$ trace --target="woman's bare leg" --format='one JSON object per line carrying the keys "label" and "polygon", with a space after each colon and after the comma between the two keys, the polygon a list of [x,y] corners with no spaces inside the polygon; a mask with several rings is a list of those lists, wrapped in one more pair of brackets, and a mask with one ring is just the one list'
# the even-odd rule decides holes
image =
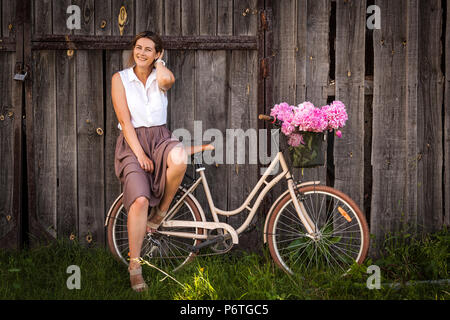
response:
{"label": "woman's bare leg", "polygon": [[[132,260],[140,257],[142,245],[146,232],[146,225],[148,209],[149,203],[147,197],[138,197],[133,203],[130,208],[127,221],[129,243],[130,257],[130,269],[135,269],[140,267],[139,263]],[[142,275],[134,275],[130,276],[131,284],[132,286],[136,284],[144,282]]]}
{"label": "woman's bare leg", "polygon": [[[183,179],[184,175],[186,171],[187,163],[187,153],[183,147],[174,147],[169,153],[167,161],[166,180],[164,194],[158,207],[160,211],[164,212],[168,210],[171,203]],[[156,215],[151,218],[151,222],[158,224],[163,218]]]}

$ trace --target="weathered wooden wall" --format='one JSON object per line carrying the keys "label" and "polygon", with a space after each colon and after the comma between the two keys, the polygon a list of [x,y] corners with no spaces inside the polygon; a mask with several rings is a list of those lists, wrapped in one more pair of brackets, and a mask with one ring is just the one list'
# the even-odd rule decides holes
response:
{"label": "weathered wooden wall", "polygon": [[[66,1],[33,1],[31,20],[33,44],[32,83],[26,84],[26,111],[26,152],[28,160],[28,186],[36,186],[29,194],[28,227],[31,235],[43,229],[52,236],[75,237],[86,243],[104,243],[103,221],[108,208],[121,189],[113,169],[115,140],[118,134],[117,123],[110,97],[110,80],[113,74],[122,69],[129,52],[122,49],[98,49],[92,47],[70,51],[40,46],[39,36],[72,34],[103,37],[120,35],[117,17],[121,6],[125,6],[128,16],[122,35],[130,36],[148,28],[168,37],[205,35],[224,36],[257,36],[260,25],[258,10],[266,8],[270,27],[265,36],[266,60],[272,90],[264,92],[266,113],[274,103],[285,101],[293,105],[309,100],[318,107],[334,100],[344,101],[350,117],[341,139],[328,136],[327,165],[319,169],[294,170],[295,179],[318,179],[349,194],[365,212],[378,248],[386,233],[403,229],[430,232],[450,224],[450,64],[449,0],[264,0],[234,0]],[[202,132],[215,127],[225,135],[226,128],[258,128],[258,77],[261,54],[256,50],[172,50],[167,51],[167,62],[178,81],[169,92],[169,129],[185,128],[194,133],[194,121],[202,121]],[[2,72],[0,113],[5,117],[0,122],[0,159],[3,166],[0,175],[0,240],[18,230],[17,198],[13,199],[15,186],[21,186],[15,177],[20,168],[14,158],[14,149],[21,116],[8,117],[8,111],[21,109],[21,93],[8,72]],[[207,174],[216,204],[220,209],[235,209],[259,178],[257,165],[233,165],[207,166]],[[17,29],[9,27],[16,13],[13,1],[2,0],[1,35],[7,44],[0,52],[0,69],[13,71],[17,56],[12,38]],[[83,16],[81,30],[67,31],[65,10],[70,3],[80,5]],[[381,8],[381,30],[369,30],[366,25],[366,8],[373,3]],[[261,241],[252,236],[240,240],[250,248]],[[268,198],[274,199],[286,187],[280,184]],[[242,217],[228,219],[235,226],[242,222]],[[199,199],[206,205],[202,192],[196,192]]]}
{"label": "weathered wooden wall", "polygon": [[1,247],[18,248],[22,242],[22,206],[23,202],[22,195],[22,158],[23,154],[22,113],[22,85],[12,79],[15,72],[15,63],[22,60],[22,43],[16,35],[17,27],[14,21],[22,19],[22,15],[16,13],[15,0],[1,0],[0,5],[0,94],[0,162],[1,166],[0,173],[0,231]]}
{"label": "weathered wooden wall", "polygon": [[[111,36],[132,36],[144,30],[154,30],[165,38],[184,36],[252,36],[256,39],[259,26],[259,14],[265,2],[256,0],[237,0],[211,1],[207,0],[105,1],[33,1],[31,7],[32,85],[28,86],[27,127],[27,147],[29,176],[30,204],[28,215],[31,242],[45,236],[77,239],[86,244],[105,244],[104,220],[109,207],[122,190],[120,184],[114,173],[114,148],[119,131],[110,96],[110,85],[112,74],[123,69],[130,50],[96,49],[94,44],[86,49],[65,50],[64,46],[74,47],[79,44],[57,43],[57,35],[74,35],[97,36],[99,40]],[[194,121],[201,121],[203,132],[212,128],[220,130],[226,139],[226,129],[240,129],[257,128],[258,52],[256,45],[253,49],[225,50],[212,49],[166,50],[165,60],[177,79],[176,83],[169,92],[169,112],[168,127],[173,131],[179,128],[189,129],[194,139]],[[243,201],[257,180],[257,165],[220,165],[207,165],[207,176],[216,206],[222,209],[234,209]],[[67,6],[75,4],[81,8],[82,20],[81,29],[72,31],[66,28]],[[4,186],[5,208],[2,213],[10,211],[13,206],[5,200],[11,199],[12,170],[2,171],[2,179],[9,180]],[[11,157],[14,153],[8,149],[13,135],[5,129],[1,134],[10,138],[4,140],[3,157]],[[122,35],[118,23],[118,16],[122,5],[128,14]],[[231,217],[229,222],[236,226],[244,221],[244,217]],[[196,193],[203,204],[207,203],[201,189]],[[4,60],[14,58],[13,53],[1,54]],[[15,17],[14,13],[3,10],[4,17]],[[11,94],[10,87],[4,86],[4,94]],[[12,84],[10,71],[5,75]],[[224,140],[223,150],[228,147]],[[11,68],[13,63],[4,63]],[[4,1],[4,5],[13,6]]]}
{"label": "weathered wooden wall", "polygon": [[[449,224],[449,142],[448,59],[449,33],[443,19],[448,19],[448,1],[422,1],[418,0],[388,1],[343,0],[329,1],[286,0],[273,2],[274,34],[272,72],[274,77],[273,98],[268,105],[285,101],[293,105],[307,100],[319,107],[333,100],[342,100],[347,107],[349,118],[341,139],[328,137],[333,146],[327,150],[329,160],[325,168],[305,170],[304,178],[297,171],[296,178],[309,179],[317,177],[350,195],[364,210],[375,239],[372,249],[376,251],[387,233],[402,230],[431,232]],[[381,29],[369,30],[366,25],[366,8],[374,3],[381,9]],[[446,98],[444,102],[444,69],[447,74]]]}

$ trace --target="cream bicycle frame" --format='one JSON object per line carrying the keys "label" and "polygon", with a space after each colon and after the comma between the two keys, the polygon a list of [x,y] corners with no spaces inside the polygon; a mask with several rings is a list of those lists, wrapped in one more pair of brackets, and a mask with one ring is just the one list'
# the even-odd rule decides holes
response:
{"label": "cream bicycle frame", "polygon": [[[234,244],[238,244],[238,235],[247,229],[264,197],[284,176],[287,180],[289,192],[293,200],[293,203],[299,218],[305,227],[310,237],[314,237],[316,230],[315,226],[308,214],[302,202],[300,202],[296,196],[294,182],[281,150],[271,162],[269,166],[264,173],[246,199],[239,208],[229,211],[219,209],[214,204],[205,174],[204,173],[205,168],[201,167],[196,169],[200,176],[195,182],[184,194],[169,211],[162,224],[165,227],[193,227],[211,229],[224,229],[230,234]],[[201,182],[202,183],[214,222],[207,222],[205,216],[201,211],[202,222],[196,221],[178,221],[176,220],[170,221],[170,219],[177,211],[182,202],[186,196],[191,195]],[[246,209],[250,211],[244,223],[236,230],[228,224],[220,222],[218,216],[232,216],[240,213]],[[160,231],[160,233],[170,236],[174,236],[198,239],[206,239],[208,236],[199,234],[171,231]],[[279,162],[283,171],[269,182],[266,181],[271,172],[274,170]],[[265,184],[252,207],[249,206],[251,202],[263,184]]]}

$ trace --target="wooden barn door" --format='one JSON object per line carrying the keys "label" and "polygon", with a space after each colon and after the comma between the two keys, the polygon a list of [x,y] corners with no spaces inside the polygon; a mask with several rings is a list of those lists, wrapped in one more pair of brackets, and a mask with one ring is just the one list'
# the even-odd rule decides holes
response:
{"label": "wooden barn door", "polygon": [[24,82],[12,79],[16,73],[21,73],[23,67],[23,22],[25,18],[21,2],[12,0],[1,0],[0,5],[0,112],[0,162],[1,166],[0,175],[0,248],[20,248],[22,242],[23,182],[23,159],[23,132],[22,128],[23,116],[23,102]]}
{"label": "wooden barn door", "polygon": [[[194,123],[201,120],[202,134],[209,129],[218,129],[226,138],[226,129],[257,129],[266,126],[257,122],[257,115],[268,111],[264,98],[269,94],[266,84],[269,77],[265,55],[265,38],[270,32],[270,7],[265,7],[264,0],[202,0],[108,1],[55,0],[51,1],[21,1],[31,17],[24,23],[24,62],[30,67],[29,78],[25,83],[27,175],[28,194],[28,232],[31,243],[53,238],[75,239],[86,245],[105,245],[104,220],[109,207],[122,190],[114,171],[114,148],[119,131],[111,99],[110,88],[112,75],[126,67],[125,63],[130,53],[128,46],[134,35],[145,30],[153,30],[162,36],[166,49],[165,60],[177,79],[169,94],[168,128],[173,131],[182,128],[189,130],[194,138]],[[248,155],[245,164],[215,164],[207,166],[207,175],[216,205],[222,209],[235,209],[245,198],[259,178],[258,164],[248,164]],[[81,19],[79,28],[68,29],[68,19],[78,11]],[[7,134],[11,142],[14,123],[7,128],[0,121],[1,134]],[[247,248],[263,238],[260,233],[247,239]],[[11,53],[0,62],[11,68],[14,57]],[[245,217],[228,219],[236,227]],[[199,198],[206,208],[206,199],[199,193]],[[7,156],[12,157],[12,142],[9,151]],[[224,142],[224,159],[227,147]]]}

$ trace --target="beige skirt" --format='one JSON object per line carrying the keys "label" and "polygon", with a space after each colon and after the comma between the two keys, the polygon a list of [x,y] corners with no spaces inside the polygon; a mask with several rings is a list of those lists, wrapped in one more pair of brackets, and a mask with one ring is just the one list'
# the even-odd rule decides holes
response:
{"label": "beige skirt", "polygon": [[153,161],[154,169],[152,173],[147,172],[142,169],[134,153],[129,146],[122,132],[121,131],[117,139],[115,153],[115,173],[122,185],[123,189],[123,203],[126,210],[128,211],[133,202],[139,197],[143,196],[147,198],[151,207],[158,205],[163,197],[166,180],[167,158],[170,151],[177,146],[182,146],[179,140],[174,137],[166,125],[149,127],[139,127],[135,129],[138,139],[146,155]]}

